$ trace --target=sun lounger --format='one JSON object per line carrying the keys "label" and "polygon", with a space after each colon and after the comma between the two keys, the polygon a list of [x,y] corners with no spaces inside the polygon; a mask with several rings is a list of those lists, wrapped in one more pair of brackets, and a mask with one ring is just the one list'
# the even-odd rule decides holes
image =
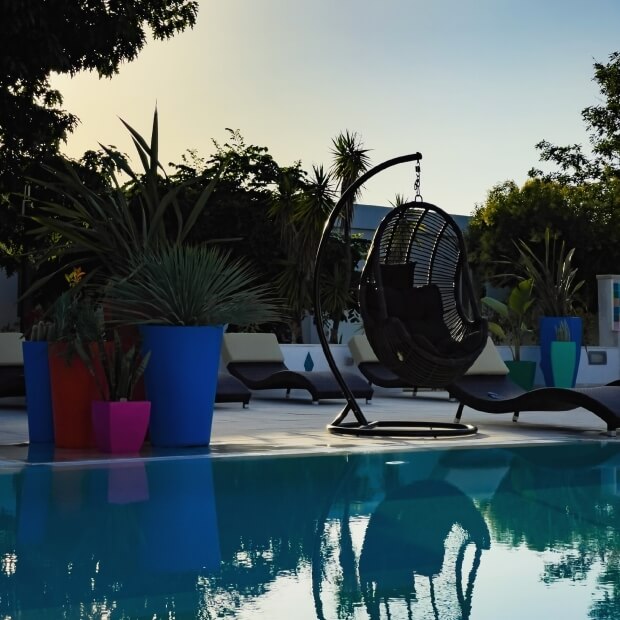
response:
{"label": "sun lounger", "polygon": [[[344,399],[340,386],[330,371],[292,371],[285,365],[282,351],[274,334],[260,333],[230,333],[223,336],[222,357],[229,372],[251,390],[262,390],[285,389],[287,397],[292,389],[307,390],[311,395],[313,404],[325,399]],[[367,402],[372,398],[373,390],[361,377],[352,373],[344,373],[345,381],[357,398],[365,398]]]}
{"label": "sun lounger", "polygon": [[360,372],[371,384],[386,388],[412,388],[411,384],[403,380],[383,364],[379,361],[365,335],[355,335],[349,341],[348,346],[354,361]]}
{"label": "sun lounger", "polygon": [[607,425],[608,434],[615,435],[620,423],[620,386],[611,384],[597,387],[567,388],[544,387],[527,391],[518,386],[508,378],[508,369],[501,359],[490,337],[482,353],[465,375],[447,387],[448,391],[459,403],[455,420],[460,421],[465,406],[480,411],[494,414],[513,413],[513,421],[518,421],[520,411],[566,411],[581,407],[590,411],[604,421]]}
{"label": "sun lounger", "polygon": [[13,332],[2,332],[0,335],[0,397],[16,397],[25,395],[25,389],[22,345],[23,341],[21,333]]}
{"label": "sun lounger", "polygon": [[248,407],[251,396],[251,391],[246,388],[238,379],[226,372],[219,372],[218,377],[215,403],[222,403],[241,402],[244,408]]}

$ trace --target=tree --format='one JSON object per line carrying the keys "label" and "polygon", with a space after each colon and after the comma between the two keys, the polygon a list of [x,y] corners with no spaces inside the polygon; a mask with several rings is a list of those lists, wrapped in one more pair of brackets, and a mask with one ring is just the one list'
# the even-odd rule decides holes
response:
{"label": "tree", "polygon": [[495,284],[514,286],[516,281],[500,277],[507,272],[506,265],[499,262],[519,263],[518,239],[524,241],[540,256],[544,256],[544,238],[546,228],[550,228],[553,236],[565,242],[567,247],[576,247],[574,263],[585,282],[583,296],[587,309],[593,313],[597,307],[597,274],[615,272],[620,261],[620,229],[616,224],[620,215],[620,178],[604,183],[591,183],[575,186],[537,179],[530,179],[520,188],[512,181],[501,183],[491,189],[484,204],[477,207],[469,223],[466,238],[470,263],[479,282],[491,282]]}
{"label": "tree", "polygon": [[314,166],[311,177],[307,179],[305,173],[300,176],[298,168],[283,170],[270,212],[279,226],[285,257],[281,262],[281,270],[276,279],[277,286],[289,310],[289,321],[292,342],[302,342],[301,326],[303,318],[313,310],[313,274],[315,257],[324,224],[334,204],[330,175],[324,171],[323,166]]}
{"label": "tree", "polygon": [[[481,282],[492,280],[503,272],[497,261],[504,258],[515,263],[518,259],[517,247],[510,241],[522,240],[542,253],[544,232],[548,226],[554,235],[576,250],[574,261],[586,283],[583,293],[589,312],[597,309],[597,274],[616,272],[620,257],[620,229],[618,225],[620,213],[620,52],[610,54],[608,63],[595,63],[594,79],[599,85],[603,99],[601,104],[587,107],[581,113],[587,127],[592,154],[587,155],[579,144],[558,147],[544,140],[536,145],[542,161],[556,164],[557,170],[547,173],[533,167],[528,174],[532,178],[520,188],[512,181],[502,182],[491,189],[484,204],[477,207],[468,227],[467,236],[469,257]],[[500,280],[502,284],[516,284]]]}
{"label": "tree", "polygon": [[[357,180],[369,168],[370,160],[367,149],[363,149],[363,144],[358,134],[345,131],[332,140],[333,147],[331,152],[334,158],[331,170],[339,185],[340,195],[342,196],[351,184]],[[341,221],[342,237],[345,249],[341,265],[334,264],[334,281],[339,283],[338,289],[343,293],[348,292],[351,286],[351,267],[353,260],[351,249],[351,226],[353,215],[353,206],[360,193],[361,187],[348,198],[343,208]],[[344,294],[339,297],[341,303],[335,296],[331,311],[332,327],[329,341],[333,344],[338,343],[338,329],[347,307],[349,295]]]}
{"label": "tree", "polygon": [[542,161],[551,162],[557,165],[561,170],[545,174],[539,169],[530,169],[529,176],[566,183],[579,184],[587,181],[620,178],[620,52],[614,52],[609,57],[608,63],[594,63],[594,79],[599,85],[604,104],[586,107],[582,112],[582,117],[590,134],[589,139],[592,152],[591,158],[584,154],[580,144],[559,147],[543,140],[536,145]]}
{"label": "tree", "polygon": [[[14,254],[24,243],[24,227],[20,217],[21,201],[12,194],[24,192],[24,174],[38,175],[37,165],[57,155],[60,146],[79,120],[72,114],[62,109],[62,94],[50,86],[49,79],[52,73],[73,75],[84,70],[95,71],[102,77],[111,77],[117,72],[121,63],[134,60],[146,43],[148,30],[155,39],[167,39],[195,24],[198,7],[197,0],[82,0],[75,2],[56,0],[15,2],[11,0],[0,0],[0,205],[2,209],[0,239]],[[19,265],[9,254],[0,255],[0,265],[10,272]]]}

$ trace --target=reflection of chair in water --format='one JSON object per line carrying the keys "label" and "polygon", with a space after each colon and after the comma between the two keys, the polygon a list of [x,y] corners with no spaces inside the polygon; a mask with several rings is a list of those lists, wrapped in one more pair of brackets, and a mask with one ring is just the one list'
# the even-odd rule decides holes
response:
{"label": "reflection of chair in water", "polygon": [[[363,595],[370,619],[380,618],[381,602],[385,606],[387,617],[391,615],[389,605],[399,598],[406,603],[409,615],[413,602],[422,603],[416,587],[422,588],[422,582],[415,576],[426,576],[432,616],[439,619],[438,600],[443,608],[450,608],[450,617],[467,619],[470,615],[473,586],[483,549],[489,549],[490,537],[487,525],[470,498],[448,483],[437,480],[417,481],[399,489],[387,496],[370,518],[359,561],[359,571]],[[462,582],[465,554],[470,544],[474,544],[474,554],[465,589]],[[453,593],[444,586],[436,591],[436,577],[444,574],[443,584],[452,584]]]}

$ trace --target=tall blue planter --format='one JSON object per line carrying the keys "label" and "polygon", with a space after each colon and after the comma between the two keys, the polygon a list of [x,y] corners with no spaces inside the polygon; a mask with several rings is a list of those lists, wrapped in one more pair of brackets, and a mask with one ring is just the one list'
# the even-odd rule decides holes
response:
{"label": "tall blue planter", "polygon": [[223,326],[148,326],[140,326],[144,352],[151,351],[151,356],[144,375],[147,399],[151,401],[150,440],[153,445],[159,447],[176,447],[206,445],[210,443],[213,412],[223,331]]}
{"label": "tall blue planter", "polygon": [[554,386],[553,374],[551,366],[551,342],[556,341],[556,329],[561,321],[566,321],[570,330],[571,340],[576,343],[576,349],[575,366],[572,379],[572,388],[575,385],[579,366],[582,341],[582,319],[579,317],[541,317],[539,325],[540,329],[540,364],[546,386]]}
{"label": "tall blue planter", "polygon": [[24,373],[26,392],[26,402],[29,438],[30,443],[54,443],[54,436],[53,417],[48,356],[48,343],[44,341],[24,341],[22,345],[24,364]]}

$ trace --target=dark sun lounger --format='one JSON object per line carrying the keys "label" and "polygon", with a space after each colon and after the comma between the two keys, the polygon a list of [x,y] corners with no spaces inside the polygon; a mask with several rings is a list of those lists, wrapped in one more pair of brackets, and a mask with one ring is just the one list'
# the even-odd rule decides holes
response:
{"label": "dark sun lounger", "polygon": [[[331,371],[292,371],[285,365],[283,355],[275,334],[259,333],[248,334],[242,333],[225,334],[222,350],[223,359],[229,372],[251,390],[285,389],[287,397],[292,389],[308,390],[314,403],[326,399],[344,399],[342,391]],[[344,377],[356,398],[364,398],[368,402],[372,398],[373,390],[360,376],[345,372]]]}
{"label": "dark sun lounger", "polygon": [[248,406],[251,396],[251,391],[244,386],[238,379],[226,372],[219,372],[218,375],[217,387],[215,399],[215,403],[222,403],[241,402],[244,408]]}
{"label": "dark sun lounger", "polygon": [[368,381],[371,384],[386,388],[412,388],[411,384],[401,378],[379,361],[371,347],[365,335],[357,335],[352,337],[348,344],[352,357],[360,372]]}
{"label": "dark sun lounger", "polygon": [[460,421],[465,406],[480,411],[494,414],[513,413],[513,421],[517,421],[521,411],[566,411],[581,407],[590,411],[606,423],[608,434],[616,436],[616,429],[620,427],[620,386],[612,384],[593,387],[569,388],[544,387],[527,391],[513,383],[507,376],[507,370],[490,338],[489,343],[479,358],[463,377],[452,383],[447,389],[451,396],[459,402],[455,421]]}

